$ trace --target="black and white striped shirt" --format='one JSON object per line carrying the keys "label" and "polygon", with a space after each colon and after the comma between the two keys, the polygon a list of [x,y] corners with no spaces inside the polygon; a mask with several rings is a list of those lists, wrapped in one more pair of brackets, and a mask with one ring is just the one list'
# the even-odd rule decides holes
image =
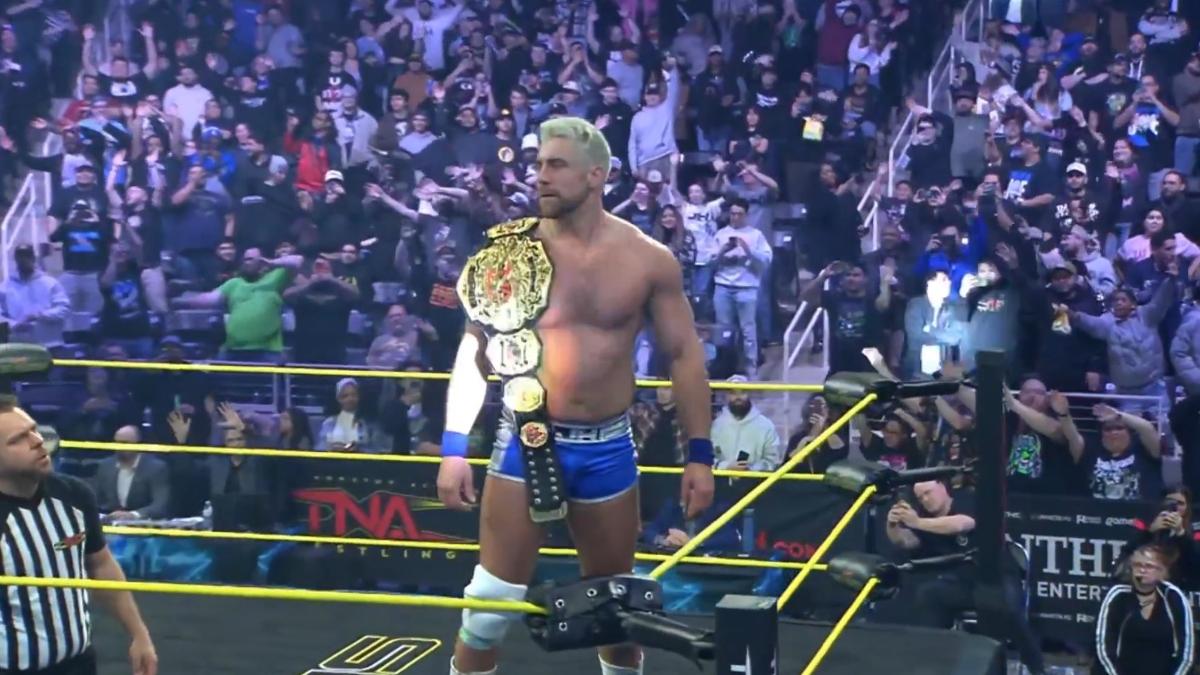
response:
{"label": "black and white striped shirt", "polygon": [[[104,550],[105,542],[94,494],[87,485],[75,478],[53,474],[46,478],[33,498],[26,499],[0,494],[0,570],[4,575],[82,579],[88,577],[84,556]],[[88,594],[86,590],[0,586],[0,669],[17,671],[42,669],[83,653],[91,642],[91,628]]]}

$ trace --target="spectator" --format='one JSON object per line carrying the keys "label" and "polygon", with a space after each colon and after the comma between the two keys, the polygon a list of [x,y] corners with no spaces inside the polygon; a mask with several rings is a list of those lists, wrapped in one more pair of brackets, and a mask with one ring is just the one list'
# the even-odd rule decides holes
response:
{"label": "spectator", "polygon": [[[883,318],[890,304],[891,281],[894,271],[888,268],[880,272],[880,285],[878,290],[866,287],[867,275],[861,265],[838,261],[827,266],[802,290],[801,297],[809,300],[812,305],[824,308],[829,315],[830,365],[831,372],[866,370],[869,366],[862,351],[868,348],[884,349]],[[824,290],[825,282],[838,275],[838,280],[832,289]]]}
{"label": "spectator", "polygon": [[307,279],[283,291],[282,298],[295,309],[296,333],[293,354],[298,361],[308,363],[342,364],[346,362],[346,354],[349,316],[352,308],[361,296],[357,287],[333,276],[330,261],[318,257],[313,264],[312,273]]}
{"label": "spectator", "polygon": [[385,444],[373,424],[364,419],[359,408],[359,387],[357,381],[351,378],[345,378],[338,381],[336,388],[338,412],[324,419],[317,436],[317,450],[325,450],[339,452],[381,453],[390,450],[390,443]]}
{"label": "spectator", "polygon": [[209,172],[203,165],[192,165],[187,169],[186,178],[170,198],[173,211],[172,225],[165,230],[165,249],[177,255],[175,263],[180,266],[180,276],[191,279],[204,279],[216,276],[218,262],[213,253],[222,239],[232,234],[233,218],[230,199],[227,192],[214,190],[210,183]]}
{"label": "spectator", "polygon": [[226,339],[221,355],[223,359],[254,362],[280,362],[282,354],[282,293],[301,264],[302,257],[294,255],[273,259],[263,258],[259,249],[250,248],[244,253],[238,277],[226,281],[216,290],[176,299],[176,306],[198,308],[224,309],[229,313],[226,325]]}
{"label": "spectator", "polygon": [[25,342],[53,347],[63,343],[63,324],[70,310],[70,302],[65,290],[59,281],[39,269],[35,252],[32,246],[25,244],[17,247],[14,251],[16,273],[4,281],[3,295],[0,299],[0,315],[7,324],[12,342]]}
{"label": "spectator", "polygon": [[1097,660],[1101,668],[1110,675],[1164,675],[1187,672],[1191,667],[1193,656],[1193,621],[1190,603],[1186,595],[1168,579],[1168,571],[1174,562],[1161,546],[1150,544],[1138,548],[1132,555],[1129,583],[1118,583],[1110,589],[1101,604],[1096,635]]}
{"label": "spectator", "polygon": [[1188,488],[1176,485],[1164,488],[1160,494],[1161,501],[1155,503],[1150,521],[1135,519],[1133,523],[1136,533],[1125,545],[1121,558],[1127,560],[1135,549],[1150,544],[1159,544],[1175,562],[1169,568],[1170,576],[1184,591],[1193,592],[1200,576],[1200,539],[1194,529],[1193,518],[1192,494]]}
{"label": "spectator", "polygon": [[716,236],[719,249],[715,279],[714,306],[718,323],[725,326],[736,326],[741,334],[743,371],[753,380],[757,377],[758,357],[757,308],[766,270],[773,256],[773,252],[763,233],[747,225],[748,202],[739,198],[729,202],[729,225],[718,231]]}
{"label": "spectator", "polygon": [[[97,469],[94,484],[98,508],[110,521],[134,520],[158,520],[170,517],[171,494],[167,466],[163,461],[145,453],[117,452],[115,456],[102,461]],[[124,426],[117,430],[113,440],[119,443],[138,443],[142,440],[136,426]]]}
{"label": "spectator", "polygon": [[[1158,494],[1162,489],[1161,440],[1153,424],[1139,416],[1124,413],[1104,404],[1097,404],[1092,411],[1101,424],[1101,433],[1098,442],[1087,443],[1078,459],[1084,470],[1084,476],[1093,497],[1101,499],[1134,500],[1147,500]],[[1081,441],[1076,431],[1069,441],[1074,453]]]}
{"label": "spectator", "polygon": [[203,117],[204,109],[208,102],[214,98],[212,92],[200,84],[196,68],[191,65],[185,63],[180,66],[177,76],[178,84],[166,91],[163,100],[163,105],[166,112],[179,118],[185,130],[190,130],[198,124]]}
{"label": "spectator", "polygon": [[1060,306],[1055,307],[1056,312],[1067,312],[1073,327],[1078,327],[1086,334],[1106,342],[1107,348],[1109,377],[1116,387],[1117,393],[1148,396],[1159,396],[1165,388],[1162,379],[1164,363],[1163,345],[1158,333],[1158,326],[1174,303],[1176,284],[1164,283],[1159,285],[1153,296],[1145,306],[1138,307],[1135,295],[1127,289],[1119,289],[1112,295],[1110,313],[1095,317]]}
{"label": "spectator", "polygon": [[1184,70],[1176,75],[1172,82],[1173,99],[1179,107],[1180,122],[1176,131],[1174,167],[1185,177],[1192,177],[1196,175],[1197,158],[1200,153],[1200,50],[1189,56]]}
{"label": "spectator", "polygon": [[[651,522],[647,523],[642,532],[641,539],[644,545],[664,550],[673,551],[687,544],[697,534],[713,522],[729,505],[718,501],[694,518],[686,518],[685,513],[685,505],[681,505],[677,499],[671,499],[664,503]],[[700,545],[698,550],[714,553],[723,552],[727,553],[739,551],[741,547],[741,538],[737,527],[731,523],[727,523],[716,531]]]}
{"label": "spectator", "polygon": [[1151,239],[1155,234],[1162,232],[1174,240],[1173,254],[1178,254],[1187,259],[1194,259],[1200,256],[1200,247],[1172,228],[1173,223],[1168,221],[1164,210],[1157,208],[1151,208],[1145,214],[1141,224],[1140,232],[1129,238],[1120,249],[1120,261],[1127,266],[1146,260],[1152,252]]}
{"label": "spectator", "polygon": [[104,302],[100,289],[99,276],[108,264],[108,252],[113,238],[111,226],[102,220],[89,201],[81,199],[72,203],[66,222],[50,234],[50,240],[62,244],[64,273],[61,279],[69,300],[72,311],[90,314],[99,312]]}
{"label": "spectator", "polygon": [[[864,443],[861,451],[865,459],[882,464],[896,471],[903,471],[925,466],[925,453],[928,443],[928,432],[924,424],[901,407],[896,407],[885,417],[881,431],[877,434],[867,429],[861,435],[868,440]],[[860,417],[855,419],[861,426],[865,426],[866,418]]]}
{"label": "spectator", "polygon": [[1086,278],[1077,273],[1078,265],[1069,261],[1053,265],[1048,272],[1048,285],[1033,294],[1039,349],[1035,362],[1036,370],[1051,390],[1100,392],[1107,367],[1103,343],[1080,331],[1074,330],[1067,313],[1055,311],[1055,305],[1093,316],[1099,316],[1103,309],[1097,297],[1098,293],[1090,287]]}
{"label": "spectator", "polygon": [[647,86],[644,96],[645,104],[631,119],[628,154],[630,172],[647,178],[651,170],[657,170],[664,176],[673,175],[672,158],[678,151],[675,141],[675,120],[679,95],[681,74],[676,68],[674,59],[669,57],[665,65],[666,92],[660,84],[653,83]]}
{"label": "spectator", "polygon": [[[715,467],[723,469],[773,471],[782,461],[782,448],[774,424],[755,407],[749,394],[742,390],[732,389],[728,391],[725,410],[713,421],[712,433],[715,455]],[[750,381],[745,376],[735,375],[728,379],[732,383],[744,383]]]}
{"label": "spectator", "polygon": [[904,316],[904,334],[906,338],[902,370],[906,378],[930,377],[941,370],[942,364],[950,358],[951,350],[960,343],[962,326],[959,314],[948,302],[950,298],[950,277],[945,271],[936,270],[929,273],[925,280],[925,294],[908,300]]}
{"label": "spectator", "polygon": [[122,346],[131,357],[141,359],[150,358],[153,354],[153,334],[148,295],[143,285],[143,271],[132,257],[128,248],[121,244],[114,244],[106,268],[99,280],[103,299],[99,325],[102,333]]}
{"label": "spectator", "polygon": [[[789,460],[827,429],[828,425],[838,415],[831,410],[824,396],[815,394],[804,403],[800,427],[788,441],[788,449],[785,460]],[[830,436],[828,440],[814,452],[810,453],[797,469],[807,473],[823,473],[832,463],[845,459],[849,456],[849,434],[846,426],[842,430]]]}

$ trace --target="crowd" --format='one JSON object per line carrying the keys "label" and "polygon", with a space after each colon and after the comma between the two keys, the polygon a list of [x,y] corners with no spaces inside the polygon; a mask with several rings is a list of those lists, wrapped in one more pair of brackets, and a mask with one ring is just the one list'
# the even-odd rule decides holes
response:
{"label": "crowd", "polygon": [[[927,71],[963,4],[910,0],[555,0],[141,0],[128,4],[129,40],[101,31],[102,3],[61,0],[6,2],[0,33],[0,176],[47,171],[53,188],[46,246],[17,246],[0,300],[9,340],[43,343],[59,354],[145,359],[365,365],[388,370],[448,371],[464,324],[455,286],[465,259],[493,223],[535,214],[538,125],[558,116],[584,116],[602,130],[613,151],[604,205],[676,254],[713,378],[751,383],[801,302],[827,312],[828,369],[915,380],[970,375],[980,349],[1008,353],[1008,491],[1155,502],[1129,549],[1143,568],[1170,567],[1178,581],[1196,566],[1190,501],[1200,483],[1200,203],[1200,3],[1177,0],[990,0],[980,41],[958,44],[950,92],[927,102],[910,97],[911,83]],[[322,381],[316,403],[263,412],[229,404],[228,382],[197,374],[92,370],[68,398],[52,401],[60,433],[69,438],[436,455],[446,393],[437,382]],[[103,511],[118,519],[196,515],[214,495],[270,494],[273,510],[284,509],[289,472],[259,458],[161,461],[147,455],[111,459],[93,470]],[[796,470],[821,472],[833,461],[859,455],[897,469],[974,463],[974,390],[964,386],[956,395],[877,406],[835,435]],[[790,412],[786,431],[765,398],[735,390],[719,399],[712,432],[719,468],[774,470],[844,412],[818,394]],[[680,465],[684,446],[669,389],[639,399],[630,413],[642,463]],[[640,376],[665,376],[652,332],[640,335],[634,361]],[[910,113],[912,138],[888,165],[888,143]],[[676,547],[687,535],[666,523],[647,540]],[[484,455],[495,430],[492,409],[471,446]],[[58,136],[62,151],[44,157],[37,148],[45,136]],[[1182,454],[1182,476],[1164,475],[1164,457]],[[1171,402],[1169,426],[1153,417],[1162,397]],[[864,223],[858,203],[877,204],[877,218]],[[912,508],[889,527],[919,518]],[[953,485],[969,494],[969,472]]]}
{"label": "crowd", "polygon": [[[960,45],[948,102],[907,98],[908,82],[931,63],[930,45],[913,26],[949,31],[954,7],[883,0],[819,0],[702,5],[637,2],[506,3],[240,2],[150,0],[132,5],[130,40],[102,44],[90,17],[65,2],[16,4],[0,45],[14,55],[4,90],[0,159],[52,175],[49,247],[18,246],[0,306],[13,341],[35,341],[69,354],[366,365],[388,369],[447,370],[464,321],[454,290],[460,268],[489,225],[535,211],[534,168],[540,122],[563,114],[587,117],[603,131],[615,155],[605,189],[606,206],[670,248],[680,260],[712,376],[757,379],[763,355],[801,301],[828,312],[829,370],[876,370],[889,377],[924,378],[971,372],[979,349],[1007,351],[1014,430],[1008,474],[1013,490],[1130,499],[1155,496],[1163,484],[1161,458],[1183,447],[1184,482],[1199,488],[1189,447],[1198,442],[1200,314],[1192,311],[1193,278],[1200,278],[1200,201],[1194,197],[1200,140],[1200,54],[1188,2],[1076,3],[1067,11],[1048,1],[1034,18],[1019,1],[993,2],[980,42]],[[815,471],[852,451],[900,467],[972,460],[970,391],[952,398],[912,401],[875,412],[805,464]],[[838,415],[819,397],[808,400],[790,439],[745,396],[733,396],[713,425],[722,465],[773,469]],[[434,439],[395,429],[376,409],[420,393],[368,390],[363,420],[313,430],[316,448],[344,442],[374,452],[407,451]],[[674,464],[681,457],[669,399],[639,401],[634,414],[645,461]],[[1169,439],[1144,419],[1154,397],[1182,392]],[[1076,426],[1061,391],[1134,397],[1097,403]],[[912,112],[912,141],[889,167],[885,147],[897,120]],[[651,332],[638,338],[637,374],[664,375]],[[856,206],[863,197],[878,203],[877,248],[863,255],[865,226]],[[38,157],[31,138],[61,135],[61,153]],[[325,390],[332,412],[358,384]],[[58,116],[45,111],[50,94],[71,99]],[[48,275],[43,258],[60,250],[62,272]]]}

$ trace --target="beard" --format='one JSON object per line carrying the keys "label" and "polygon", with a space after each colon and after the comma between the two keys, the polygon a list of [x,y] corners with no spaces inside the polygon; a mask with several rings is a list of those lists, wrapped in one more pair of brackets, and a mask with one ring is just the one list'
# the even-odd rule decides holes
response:
{"label": "beard", "polygon": [[578,209],[586,201],[587,193],[587,192],[577,198],[571,198],[558,193],[551,196],[538,196],[538,209],[540,217],[556,219],[569,215]]}
{"label": "beard", "polygon": [[730,401],[727,405],[731,413],[738,419],[744,418],[750,411],[752,405],[750,401],[746,400],[747,401]]}

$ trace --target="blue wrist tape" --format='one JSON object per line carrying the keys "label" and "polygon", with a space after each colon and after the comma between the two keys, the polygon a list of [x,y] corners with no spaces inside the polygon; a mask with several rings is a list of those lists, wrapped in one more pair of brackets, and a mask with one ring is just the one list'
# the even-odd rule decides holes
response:
{"label": "blue wrist tape", "polygon": [[458,432],[444,431],[442,437],[441,448],[443,457],[466,457],[468,453],[468,435]]}
{"label": "blue wrist tape", "polygon": [[688,440],[688,457],[687,462],[701,464],[712,467],[714,459],[714,454],[713,445],[710,439],[700,438],[693,438]]}

